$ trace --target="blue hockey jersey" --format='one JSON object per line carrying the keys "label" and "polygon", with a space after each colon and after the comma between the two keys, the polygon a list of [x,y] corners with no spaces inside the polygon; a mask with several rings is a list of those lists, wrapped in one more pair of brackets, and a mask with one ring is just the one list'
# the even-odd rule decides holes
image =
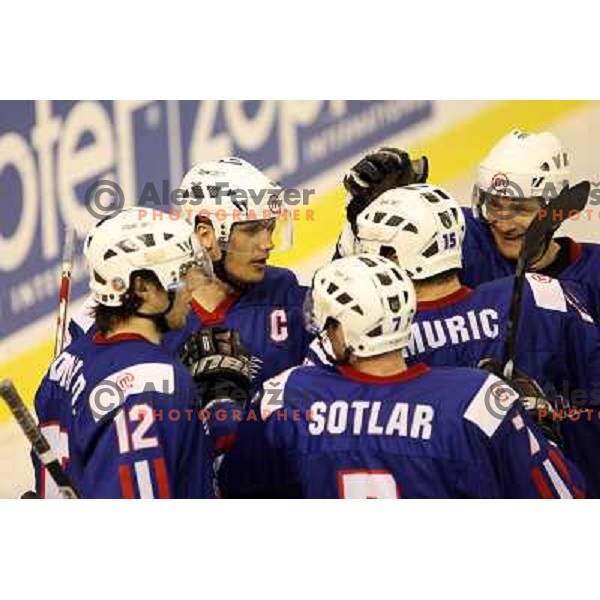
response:
{"label": "blue hockey jersey", "polygon": [[[304,299],[308,288],[300,285],[292,271],[267,265],[264,280],[250,286],[241,294],[235,294],[227,298],[211,313],[194,300],[184,329],[167,332],[163,337],[162,346],[173,356],[177,356],[185,341],[192,333],[203,327],[219,326],[238,330],[242,341],[256,358],[253,373],[253,393],[257,391],[264,381],[291,367],[302,363],[312,338],[304,328],[303,307]],[[239,419],[233,415],[237,414],[238,406],[235,402],[222,402],[206,414],[211,415],[208,425],[218,450],[225,450],[234,437]],[[85,335],[94,335],[95,329],[91,315],[93,301],[88,300],[80,311],[70,320],[69,331],[73,340]],[[217,410],[227,416],[218,419],[214,417]]]}
{"label": "blue hockey jersey", "polygon": [[[505,259],[497,250],[492,236],[486,223],[475,218],[471,209],[463,209],[466,222],[466,233],[463,245],[463,267],[460,277],[464,284],[470,287],[476,287],[483,283],[514,274],[516,266],[516,262]],[[569,238],[557,238],[569,246],[569,265],[561,272],[555,276],[562,281],[568,281],[575,282],[584,287],[586,295],[584,299],[597,323],[600,323],[600,245],[591,243],[578,243]]]}
{"label": "blue hockey jersey", "polygon": [[207,311],[194,300],[185,329],[169,332],[164,336],[163,345],[172,353],[176,353],[190,334],[203,327],[220,326],[238,330],[242,341],[254,356],[258,359],[254,380],[257,390],[264,381],[289,368],[301,363],[306,353],[310,338],[304,327],[302,309],[307,288],[299,285],[295,276],[290,270],[267,266],[264,279],[260,282],[252,285],[242,294],[236,294],[227,298],[212,312]]}
{"label": "blue hockey jersey", "polygon": [[[600,455],[597,450],[600,439],[600,340],[597,327],[578,300],[570,284],[530,272],[526,277],[523,293],[522,314],[517,343],[516,367],[537,380],[549,396],[561,396],[572,408],[559,412],[562,422],[567,454],[580,468],[588,480],[591,494],[600,495]],[[474,290],[464,287],[458,292],[435,302],[419,302],[412,330],[410,343],[406,350],[407,362],[422,361],[431,366],[455,366],[476,367],[481,359],[487,357],[502,361],[505,347],[509,310],[514,278],[509,277],[480,286]]]}
{"label": "blue hockey jersey", "polygon": [[94,322],[94,311],[96,303],[92,295],[88,295],[85,299],[84,303],[71,315],[67,325],[68,338],[66,345],[77,340],[86,334],[91,336],[96,333],[96,328]]}
{"label": "blue hockey jersey", "polygon": [[[67,347],[51,365],[36,394],[35,407],[40,426],[79,493],[85,498],[207,498],[215,496],[211,446],[199,414],[199,404],[195,387],[190,375],[160,347],[137,335],[121,334],[107,338],[97,335],[82,337]],[[58,490],[37,458],[33,456],[37,494],[43,498],[57,497]]]}
{"label": "blue hockey jersey", "polygon": [[223,460],[219,476],[225,495],[258,497],[295,496],[310,498],[570,498],[584,496],[582,477],[569,461],[538,432],[522,409],[516,392],[494,376],[475,369],[433,368],[418,363],[400,375],[389,377],[372,377],[348,367],[306,366],[291,369],[264,384],[263,392],[250,407],[248,415],[240,427],[238,440]]}
{"label": "blue hockey jersey", "polygon": [[[292,271],[267,265],[264,280],[250,286],[244,293],[231,295],[212,311],[207,311],[194,300],[184,329],[167,332],[163,337],[163,346],[173,356],[177,355],[186,339],[195,331],[203,327],[220,326],[238,330],[242,341],[257,359],[254,375],[254,386],[257,390],[264,381],[291,367],[302,363],[312,338],[304,328],[303,303],[308,288],[300,285]],[[94,303],[90,297],[82,307],[69,321],[69,332],[73,341],[86,334],[94,335],[95,331],[92,314]]]}

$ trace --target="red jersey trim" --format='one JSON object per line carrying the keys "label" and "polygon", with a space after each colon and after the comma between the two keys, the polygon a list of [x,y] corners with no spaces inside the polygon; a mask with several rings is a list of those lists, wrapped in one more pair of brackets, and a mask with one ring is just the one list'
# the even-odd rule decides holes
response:
{"label": "red jersey trim", "polygon": [[168,477],[165,463],[164,458],[156,458],[153,462],[154,469],[156,474],[156,478],[158,490],[158,497],[162,499],[166,499],[170,498],[170,493],[169,488]]}
{"label": "red jersey trim", "polygon": [[455,304],[465,299],[471,295],[473,291],[472,289],[466,286],[462,286],[460,289],[440,299],[428,301],[422,301],[417,303],[417,311],[430,310],[434,310]]}
{"label": "red jersey trim", "polygon": [[235,293],[225,298],[213,311],[208,311],[203,307],[194,299],[192,299],[191,306],[194,311],[200,320],[203,326],[211,326],[221,324],[225,319],[228,312],[241,295],[239,293]]}
{"label": "red jersey trim", "polygon": [[122,333],[111,336],[107,338],[102,333],[96,333],[93,338],[94,342],[102,345],[120,342],[125,341],[145,341],[151,343],[153,343],[145,337],[139,334],[131,333]]}
{"label": "red jersey trim", "polygon": [[231,434],[223,436],[216,439],[214,446],[216,451],[222,452],[226,452],[234,445],[238,438],[238,434]]}
{"label": "red jersey trim", "polygon": [[400,373],[388,376],[378,376],[362,372],[349,365],[340,365],[336,368],[341,374],[350,379],[362,383],[380,384],[382,385],[386,384],[406,382],[426,374],[432,369],[423,363],[418,363],[413,366]]}
{"label": "red jersey trim", "polygon": [[131,465],[119,465],[119,474],[120,482],[121,486],[122,498],[127,499],[134,499],[135,497],[132,474],[131,469]]}
{"label": "red jersey trim", "polygon": [[581,257],[583,250],[582,245],[569,237],[569,259],[571,263],[575,262]]}
{"label": "red jersey trim", "polygon": [[572,488],[574,497],[577,499],[585,498],[586,496],[585,492],[574,485],[569,471],[560,455],[554,448],[550,447],[548,452],[550,460],[557,469],[562,477],[568,484]]}

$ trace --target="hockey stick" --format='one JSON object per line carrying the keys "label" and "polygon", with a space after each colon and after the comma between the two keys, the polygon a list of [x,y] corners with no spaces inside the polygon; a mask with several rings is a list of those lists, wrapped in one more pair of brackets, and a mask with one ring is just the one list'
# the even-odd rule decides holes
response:
{"label": "hockey stick", "polygon": [[11,380],[5,380],[0,383],[0,395],[4,399],[10,410],[44,466],[57,485],[62,496],[67,499],[75,499],[80,497],[76,491],[52,450],[47,440],[38,427],[32,415],[25,405]]}
{"label": "hockey stick", "polygon": [[67,314],[74,257],[75,235],[74,229],[66,227],[62,263],[61,280],[59,294],[59,302],[56,327],[55,335],[54,358],[56,358],[62,351],[65,339],[67,320]]}
{"label": "hockey stick", "polygon": [[510,305],[507,332],[507,339],[503,363],[503,374],[506,379],[511,380],[514,373],[518,331],[521,317],[522,294],[527,270],[539,257],[540,248],[545,241],[564,221],[576,212],[580,212],[586,205],[591,187],[589,182],[583,181],[574,186],[563,189],[559,195],[551,200],[546,206],[540,209],[525,233],[516,268],[514,285]]}

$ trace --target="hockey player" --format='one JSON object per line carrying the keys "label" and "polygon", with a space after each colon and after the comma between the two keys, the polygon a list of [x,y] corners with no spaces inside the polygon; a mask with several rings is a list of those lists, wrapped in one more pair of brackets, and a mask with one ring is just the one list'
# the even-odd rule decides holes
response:
{"label": "hockey player", "polygon": [[[37,392],[35,406],[41,428],[62,460],[62,464],[82,498],[209,498],[214,496],[211,448],[198,413],[201,404],[194,381],[183,365],[171,357],[160,344],[164,331],[184,327],[192,292],[205,281],[210,272],[210,260],[194,246],[192,224],[183,220],[158,219],[143,209],[128,209],[113,217],[99,222],[87,236],[84,249],[90,273],[90,285],[96,303],[94,313],[95,334],[81,337],[65,349],[51,365]],[[57,497],[57,489],[35,457],[36,493],[41,498]],[[201,380],[201,369],[196,364],[195,375]]]}
{"label": "hockey player", "polygon": [[181,185],[187,202],[180,210],[194,215],[197,239],[208,252],[213,262],[216,277],[211,285],[196,289],[192,299],[192,309],[185,331],[168,337],[165,344],[176,349],[187,334],[203,327],[221,326],[238,330],[242,341],[257,359],[253,382],[258,387],[265,380],[303,361],[310,339],[302,325],[302,308],[307,288],[299,284],[293,272],[266,264],[275,246],[274,237],[277,229],[282,230],[282,243],[290,243],[292,221],[287,218],[286,208],[281,199],[282,189],[246,161],[234,157],[212,162],[197,164],[186,174]]}
{"label": "hockey player", "polygon": [[430,368],[421,363],[407,367],[401,353],[408,343],[412,319],[416,308],[415,291],[407,275],[388,259],[366,254],[337,260],[316,272],[307,308],[311,332],[331,339],[334,367],[322,365],[296,367],[265,383],[240,428],[238,442],[225,457],[220,474],[227,494],[245,496],[296,495],[309,498],[326,498],[581,497],[580,477],[563,455],[540,434],[522,409],[517,392],[493,375],[477,369],[453,368]]}
{"label": "hockey player", "polygon": [[[464,261],[461,279],[467,285],[473,287],[485,282],[513,274],[525,231],[540,207],[556,196],[570,180],[570,160],[568,152],[554,135],[548,132],[533,134],[514,129],[495,145],[479,166],[477,182],[474,189],[472,209],[463,209],[467,226],[464,244]],[[384,191],[416,180],[409,157],[404,151],[386,148],[368,155],[353,167],[345,178],[344,184],[350,195],[348,214],[350,224],[341,238],[340,251],[343,256],[351,248],[353,239],[351,227],[355,227],[356,217],[369,202]],[[592,243],[579,243],[568,237],[547,238],[531,271],[565,281],[575,281],[585,289],[586,301],[596,321],[600,321],[600,246]],[[562,219],[557,219],[557,228]]]}
{"label": "hockey player", "polygon": [[[417,360],[432,366],[451,365],[476,367],[485,359],[492,359],[497,363],[503,359],[514,277],[503,278],[472,289],[463,285],[459,276],[463,256],[464,220],[458,204],[449,193],[438,187],[422,184],[389,190],[373,201],[357,218],[357,250],[392,257],[412,278],[417,291],[418,309],[405,355],[409,362]],[[566,452],[584,472],[596,494],[600,493],[600,463],[596,449],[600,434],[600,336],[593,320],[579,300],[573,283],[531,273],[526,276],[522,302],[523,314],[519,331],[515,364],[522,373],[537,381],[548,396],[562,397],[573,409],[562,411]]]}

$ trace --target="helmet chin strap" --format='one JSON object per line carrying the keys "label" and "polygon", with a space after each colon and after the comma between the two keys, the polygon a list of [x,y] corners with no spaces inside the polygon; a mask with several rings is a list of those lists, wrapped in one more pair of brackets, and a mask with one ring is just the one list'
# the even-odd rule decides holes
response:
{"label": "helmet chin strap", "polygon": [[329,351],[323,339],[325,335],[329,339],[327,335],[323,330],[317,336],[321,349],[329,362],[335,366],[339,366],[348,365],[352,354],[352,348],[346,347],[343,357],[339,359]]}
{"label": "helmet chin strap", "polygon": [[166,333],[171,329],[167,322],[166,316],[172,309],[175,301],[176,291],[168,291],[168,305],[166,309],[160,313],[148,314],[137,311],[134,314],[139,317],[148,319],[153,321],[160,333]]}
{"label": "helmet chin strap", "polygon": [[232,277],[228,272],[225,266],[225,261],[227,253],[226,249],[221,249],[221,257],[219,260],[213,261],[213,267],[214,273],[218,279],[234,288],[237,292],[244,292],[253,284],[246,283]]}

